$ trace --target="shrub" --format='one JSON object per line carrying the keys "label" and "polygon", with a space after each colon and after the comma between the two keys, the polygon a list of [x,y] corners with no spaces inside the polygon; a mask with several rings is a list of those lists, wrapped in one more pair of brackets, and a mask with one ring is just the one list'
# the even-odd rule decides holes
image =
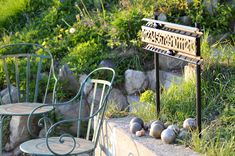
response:
{"label": "shrub", "polygon": [[68,64],[75,73],[80,73],[78,74],[84,73],[88,73],[97,67],[98,63],[103,59],[107,57],[103,51],[102,47],[101,45],[94,42],[94,40],[90,41],[78,44],[78,45],[71,49],[70,53],[61,61],[64,63],[68,63]]}

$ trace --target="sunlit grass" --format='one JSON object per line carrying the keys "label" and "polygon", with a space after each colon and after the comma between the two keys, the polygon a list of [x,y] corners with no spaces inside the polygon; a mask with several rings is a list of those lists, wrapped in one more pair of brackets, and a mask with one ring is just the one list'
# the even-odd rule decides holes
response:
{"label": "sunlit grass", "polygon": [[28,3],[28,0],[0,0],[0,25],[1,25],[12,17],[25,10]]}

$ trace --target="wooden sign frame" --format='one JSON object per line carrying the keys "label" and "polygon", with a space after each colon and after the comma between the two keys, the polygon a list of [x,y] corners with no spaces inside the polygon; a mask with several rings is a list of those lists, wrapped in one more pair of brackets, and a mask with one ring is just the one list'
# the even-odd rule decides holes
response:
{"label": "wooden sign frame", "polygon": [[197,125],[199,133],[199,137],[201,137],[201,65],[203,61],[200,55],[200,39],[203,34],[200,30],[199,24],[196,24],[196,27],[192,27],[166,22],[150,19],[144,18],[143,21],[147,21],[146,25],[142,25],[142,40],[145,44],[143,49],[154,52],[154,60],[156,79],[156,111],[159,116],[160,114],[160,91],[159,68],[159,54],[169,57],[181,60],[196,65],[196,101]]}

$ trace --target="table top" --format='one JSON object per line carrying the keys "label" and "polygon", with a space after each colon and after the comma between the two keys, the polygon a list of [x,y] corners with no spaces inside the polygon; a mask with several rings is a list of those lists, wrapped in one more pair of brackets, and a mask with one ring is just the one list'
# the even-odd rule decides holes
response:
{"label": "table top", "polygon": [[[38,103],[13,103],[15,104],[10,104],[0,105],[0,115],[18,116],[27,116],[36,108],[40,106],[41,106],[46,104]],[[48,106],[43,107],[38,109],[38,110],[33,113],[35,114],[41,114],[46,113],[52,110],[53,110],[53,106],[48,105]]]}
{"label": "table top", "polygon": [[[30,140],[25,142],[20,145],[20,150],[26,153],[33,155],[45,155],[49,156],[50,155],[55,155],[51,153],[47,147],[45,138],[39,138],[41,139],[36,139]],[[66,137],[62,138],[64,139],[64,142],[62,143],[59,142],[60,137],[52,137],[48,139],[49,144],[53,151],[54,151],[60,154],[65,154],[71,150],[74,146],[74,142],[73,142],[72,138]],[[83,139],[79,138],[75,138],[76,145],[75,148],[71,154],[78,154],[86,152],[88,152],[94,149],[95,146],[94,143],[88,140]]]}

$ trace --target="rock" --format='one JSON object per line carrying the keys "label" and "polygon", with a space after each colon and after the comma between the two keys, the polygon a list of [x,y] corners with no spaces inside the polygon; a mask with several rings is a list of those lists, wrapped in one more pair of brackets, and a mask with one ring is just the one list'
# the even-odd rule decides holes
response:
{"label": "rock", "polygon": [[19,145],[18,147],[14,149],[13,154],[15,156],[20,156],[24,153],[21,152]]}
{"label": "rock", "polygon": [[38,137],[41,138],[47,137],[46,136],[46,132],[45,128],[42,128],[39,133]]}
{"label": "rock", "polygon": [[99,67],[104,67],[115,68],[115,65],[112,60],[102,60],[99,65]]}
{"label": "rock", "polygon": [[136,132],[136,136],[139,137],[144,136],[145,135],[145,131],[143,129],[141,130]]}
{"label": "rock", "polygon": [[[119,110],[121,110],[125,109],[128,105],[127,99],[126,98],[120,90],[113,88],[110,93],[108,100],[108,105],[114,105],[115,108]],[[95,99],[95,110],[99,109],[98,108],[99,102],[100,102],[100,98],[102,91],[102,89],[101,88],[97,88],[97,91]],[[89,104],[91,104],[94,90],[92,90],[89,94],[87,100]]]}
{"label": "rock", "polygon": [[136,132],[141,130],[142,128],[142,127],[139,123],[135,122],[131,124],[130,127],[130,132],[134,134],[136,134]]}
{"label": "rock", "polygon": [[203,3],[203,4],[206,8],[208,12],[212,15],[214,14],[216,9],[218,6],[218,0],[211,0],[207,1],[209,0],[204,0]]}
{"label": "rock", "polygon": [[73,73],[70,69],[66,63],[65,65],[63,65],[61,69],[59,71],[59,80],[63,82],[63,89],[68,92],[72,92],[72,93],[76,94],[79,89],[79,83],[75,78],[73,75]]}
{"label": "rock", "polygon": [[183,123],[183,128],[184,128],[188,130],[195,130],[197,128],[196,119],[193,118],[190,118],[186,119]]}
{"label": "rock", "polygon": [[27,126],[27,121],[28,117],[26,116],[12,116],[10,123],[10,139],[8,143],[6,144],[5,149],[6,151],[10,151],[17,147],[21,143],[29,139],[30,138],[30,134],[28,133]]}
{"label": "rock", "polygon": [[130,69],[125,71],[125,88],[127,92],[129,95],[132,94],[136,93],[141,92],[146,89],[147,89],[148,83],[148,79],[143,72],[139,71],[131,70]]}
{"label": "rock", "polygon": [[109,104],[114,104],[117,109],[120,110],[125,110],[128,106],[128,104],[126,96],[123,95],[123,94],[119,89],[113,88],[110,93],[108,100],[108,104],[111,105]]}
{"label": "rock", "polygon": [[176,70],[182,70],[187,63],[183,61],[176,59],[165,56],[160,55],[159,58],[159,65],[160,69],[165,71]]}
{"label": "rock", "polygon": [[163,130],[161,134],[161,140],[165,143],[170,144],[174,142],[176,137],[176,136],[175,132],[171,129],[167,128],[168,129]]}
{"label": "rock", "polygon": [[4,152],[3,150],[3,154],[2,152],[3,156],[14,156],[13,152]]}
{"label": "rock", "polygon": [[[9,91],[8,93],[8,88],[5,88],[5,89],[1,91],[0,95],[2,98],[2,100],[3,104],[7,104],[11,103],[10,98]],[[11,88],[12,103],[14,103],[18,102],[18,92],[17,88],[11,85],[10,89]]]}
{"label": "rock", "polygon": [[154,137],[155,138],[160,138],[161,136],[161,134],[164,129],[164,127],[160,124],[155,124],[152,126],[151,124],[150,133],[149,132],[150,136]]}
{"label": "rock", "polygon": [[183,23],[181,24],[187,25],[191,25],[192,23],[192,21],[190,17],[188,16],[183,16],[179,18],[181,19],[179,20]]}
{"label": "rock", "polygon": [[[148,88],[154,91],[156,91],[156,80],[155,69],[154,69],[150,71],[147,71],[147,75],[149,84]],[[160,79],[160,83],[163,84],[161,77]]]}
{"label": "rock", "polygon": [[167,21],[167,16],[163,13],[162,13],[158,16],[158,20],[163,21]]}
{"label": "rock", "polygon": [[130,125],[136,122],[140,124],[142,127],[143,129],[144,127],[144,122],[141,118],[135,117],[131,119],[130,124]]}
{"label": "rock", "polygon": [[151,124],[151,127],[155,125],[155,124],[159,124],[163,126],[164,128],[164,123],[162,121],[158,120],[155,121],[154,120]]}
{"label": "rock", "polygon": [[[85,86],[84,87],[83,91],[85,95],[88,95],[92,89],[93,86],[92,83],[86,82]],[[87,75],[85,74],[81,74],[83,75],[79,75],[79,80],[80,86],[81,86],[83,82],[87,77]]]}
{"label": "rock", "polygon": [[133,112],[133,111],[137,105],[139,102],[140,104],[139,99],[140,101],[140,96],[133,95],[129,95],[128,94],[127,99],[129,106],[129,112]]}
{"label": "rock", "polygon": [[176,125],[170,125],[166,128],[168,129],[172,129],[174,131],[176,135],[179,134],[180,130],[178,126]]}
{"label": "rock", "polygon": [[180,130],[180,134],[179,132],[178,138],[184,140],[188,138],[190,138],[190,133],[186,130],[188,129],[184,129]]}
{"label": "rock", "polygon": [[182,80],[182,77],[180,75],[173,73],[168,72],[160,71],[160,75],[161,75],[160,79],[164,80],[163,83],[163,87],[164,85],[165,89],[169,89],[172,85],[173,83],[180,84]]}
{"label": "rock", "polygon": [[189,4],[193,4],[194,2],[194,0],[187,0],[188,5]]}
{"label": "rock", "polygon": [[[57,106],[58,116],[63,116],[65,120],[66,119],[74,119],[78,117],[79,108],[79,104],[77,103],[73,103],[71,104],[64,105],[60,106]],[[83,100],[82,103],[81,117],[88,117],[89,115],[89,106],[87,104],[86,100]],[[72,132],[72,133],[76,134],[77,127],[77,123],[75,121],[70,128],[70,129]]]}

